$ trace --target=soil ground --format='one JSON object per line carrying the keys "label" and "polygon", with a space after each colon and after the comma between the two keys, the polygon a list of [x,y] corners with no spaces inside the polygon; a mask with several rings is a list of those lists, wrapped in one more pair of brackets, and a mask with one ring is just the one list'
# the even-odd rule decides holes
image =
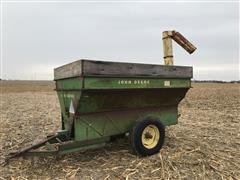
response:
{"label": "soil ground", "polygon": [[[178,125],[167,127],[165,143],[159,154],[148,157],[140,157],[134,154],[131,149],[127,139],[120,139],[115,142],[107,144],[104,148],[78,153],[74,153],[57,157],[35,158],[17,158],[12,160],[9,164],[0,166],[0,179],[100,179],[214,179],[240,179],[240,84],[221,83],[195,83],[188,93],[185,99],[180,103],[179,110],[181,114]],[[0,161],[2,163],[9,152],[27,146],[44,139],[47,134],[57,131],[60,127],[60,109],[53,82],[43,81],[34,82],[32,81],[1,81],[1,87],[0,102],[1,107],[0,112],[1,116],[0,137]]]}

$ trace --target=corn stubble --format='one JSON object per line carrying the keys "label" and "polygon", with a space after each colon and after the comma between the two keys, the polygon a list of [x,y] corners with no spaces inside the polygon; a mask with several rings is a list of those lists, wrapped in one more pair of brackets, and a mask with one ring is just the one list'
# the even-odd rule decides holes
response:
{"label": "corn stubble", "polygon": [[[127,139],[122,139],[109,144],[104,148],[84,152],[65,155],[57,157],[50,157],[42,158],[38,157],[26,158],[17,158],[11,161],[8,165],[0,167],[0,179],[240,179],[240,88],[240,84],[216,84],[206,83],[204,84],[193,84],[194,88],[190,90],[186,98],[180,103],[179,110],[181,116],[177,125],[167,128],[165,143],[160,153],[149,157],[139,157],[133,154]],[[58,101],[56,94],[53,90],[54,86],[52,82],[14,82],[1,83],[1,113],[0,140],[0,160],[2,163],[9,151],[15,150],[32,144],[41,140],[48,134],[57,131],[60,127],[60,111]]]}

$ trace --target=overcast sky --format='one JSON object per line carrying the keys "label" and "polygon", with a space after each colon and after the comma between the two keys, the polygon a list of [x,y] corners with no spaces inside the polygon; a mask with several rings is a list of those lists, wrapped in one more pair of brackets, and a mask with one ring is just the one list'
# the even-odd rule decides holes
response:
{"label": "overcast sky", "polygon": [[2,20],[2,62],[1,75],[3,79],[25,79],[29,80],[44,79],[53,80],[53,68],[82,58],[112,61],[121,61],[126,62],[163,64],[162,35],[162,31],[167,30],[177,30],[187,37],[198,49],[194,54],[190,55],[174,42],[174,64],[181,65],[193,66],[194,70],[194,79],[207,80],[239,80],[239,4],[235,2],[230,3],[218,2],[179,3],[153,2],[149,3],[145,2],[123,2],[113,3],[109,2],[73,3],[60,2],[56,3],[40,3],[22,2],[17,3],[3,2]]}

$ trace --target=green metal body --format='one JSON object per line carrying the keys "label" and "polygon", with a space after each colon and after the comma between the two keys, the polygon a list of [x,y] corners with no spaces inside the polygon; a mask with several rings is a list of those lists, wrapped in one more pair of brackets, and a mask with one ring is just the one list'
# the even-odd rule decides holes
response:
{"label": "green metal body", "polygon": [[56,80],[56,88],[61,108],[62,116],[62,124],[64,130],[69,130],[69,110],[72,101],[75,113],[74,124],[74,140],[80,142],[91,141],[104,139],[107,141],[113,136],[123,134],[131,131],[132,126],[138,121],[150,116],[160,119],[165,126],[177,124],[178,112],[177,110],[178,104],[184,97],[191,85],[190,79],[175,78],[175,79],[152,77],[136,77],[132,76],[128,77],[104,76],[80,76],[76,77]]}

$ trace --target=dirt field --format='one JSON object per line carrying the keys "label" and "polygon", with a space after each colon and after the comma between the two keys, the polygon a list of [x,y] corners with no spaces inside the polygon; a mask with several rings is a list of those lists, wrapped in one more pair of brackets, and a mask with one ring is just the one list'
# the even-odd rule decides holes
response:
{"label": "dirt field", "polygon": [[[133,154],[131,149],[127,140],[123,139],[107,145],[105,148],[79,153],[70,154],[59,157],[35,158],[18,158],[11,161],[8,165],[0,167],[0,179],[97,179],[204,179],[240,179],[240,84],[215,84],[193,84],[194,88],[189,91],[185,100],[181,102],[179,110],[182,115],[179,120],[179,124],[167,128],[167,131],[165,143],[160,153],[149,157],[142,158]],[[42,139],[48,134],[57,131],[60,127],[60,113],[58,100],[52,82],[24,82],[16,81],[14,82],[5,82],[1,84],[1,113],[0,140],[0,161],[3,162],[5,157],[9,151],[18,149],[29,145]]]}

